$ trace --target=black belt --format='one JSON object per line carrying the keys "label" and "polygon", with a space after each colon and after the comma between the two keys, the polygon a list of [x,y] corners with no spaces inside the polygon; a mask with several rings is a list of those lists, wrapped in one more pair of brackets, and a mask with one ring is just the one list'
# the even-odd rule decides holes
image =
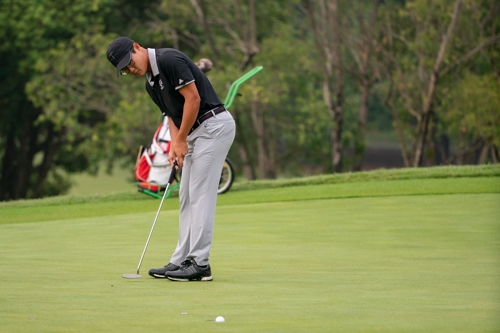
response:
{"label": "black belt", "polygon": [[227,111],[225,107],[224,106],[220,106],[220,107],[213,109],[205,113],[199,117],[198,118],[195,122],[190,132],[191,133],[196,129],[206,120],[212,117],[225,111]]}

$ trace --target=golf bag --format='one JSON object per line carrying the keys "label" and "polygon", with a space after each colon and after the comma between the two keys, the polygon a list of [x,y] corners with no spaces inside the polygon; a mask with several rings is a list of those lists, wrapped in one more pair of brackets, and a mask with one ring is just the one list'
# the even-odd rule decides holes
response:
{"label": "golf bag", "polygon": [[138,184],[139,190],[144,190],[157,191],[163,189],[168,182],[169,176],[171,172],[171,167],[168,161],[168,154],[170,150],[171,138],[168,123],[168,117],[164,117],[163,123],[159,126],[154,135],[152,143],[146,147],[140,147],[136,162],[135,171],[135,177]]}

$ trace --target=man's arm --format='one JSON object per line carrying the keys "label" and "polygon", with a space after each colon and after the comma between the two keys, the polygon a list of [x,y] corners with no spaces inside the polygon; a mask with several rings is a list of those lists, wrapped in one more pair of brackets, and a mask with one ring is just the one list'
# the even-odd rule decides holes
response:
{"label": "man's arm", "polygon": [[176,133],[172,132],[172,146],[174,153],[174,158],[176,156],[179,167],[182,167],[184,158],[188,151],[187,137],[197,118],[200,106],[201,99],[195,84],[193,82],[179,89],[179,93],[184,97],[183,117],[182,118],[181,128]]}
{"label": "man's arm", "polygon": [[167,117],[169,118],[169,128],[171,139],[171,145],[170,150],[168,156],[168,160],[171,166],[173,166],[175,161],[177,160],[176,155],[173,148],[174,147],[174,143],[176,139],[179,130],[176,126],[171,117]]}

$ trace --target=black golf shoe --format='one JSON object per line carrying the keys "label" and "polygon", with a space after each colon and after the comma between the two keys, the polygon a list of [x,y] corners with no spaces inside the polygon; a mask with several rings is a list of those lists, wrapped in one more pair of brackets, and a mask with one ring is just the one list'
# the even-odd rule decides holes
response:
{"label": "black golf shoe", "polygon": [[168,272],[173,271],[179,270],[180,268],[181,267],[171,263],[169,263],[163,267],[159,268],[153,268],[149,270],[148,274],[153,277],[158,278],[166,278],[165,274]]}
{"label": "black golf shoe", "polygon": [[202,266],[198,266],[195,260],[191,259],[190,263],[183,262],[182,266],[178,270],[172,271],[167,271],[166,276],[169,280],[176,281],[212,281],[213,279],[211,274],[211,270],[210,265]]}

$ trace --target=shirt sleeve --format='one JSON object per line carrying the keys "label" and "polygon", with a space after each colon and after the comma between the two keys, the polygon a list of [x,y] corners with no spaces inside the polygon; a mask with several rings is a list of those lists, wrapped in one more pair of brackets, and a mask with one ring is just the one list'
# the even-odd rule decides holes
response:
{"label": "shirt sleeve", "polygon": [[188,60],[179,52],[166,52],[161,58],[161,67],[165,72],[167,78],[176,91],[190,83],[195,81],[192,73],[188,66]]}

